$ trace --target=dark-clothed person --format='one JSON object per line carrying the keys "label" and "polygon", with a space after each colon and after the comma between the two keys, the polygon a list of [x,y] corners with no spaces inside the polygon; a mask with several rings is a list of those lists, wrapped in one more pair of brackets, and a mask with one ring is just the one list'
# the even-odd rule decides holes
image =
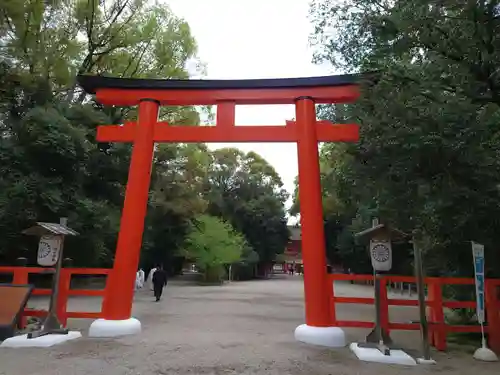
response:
{"label": "dark-clothed person", "polygon": [[162,295],[163,289],[167,284],[167,275],[165,271],[162,266],[159,266],[153,275],[153,283],[154,295],[156,299],[156,302],[160,301]]}

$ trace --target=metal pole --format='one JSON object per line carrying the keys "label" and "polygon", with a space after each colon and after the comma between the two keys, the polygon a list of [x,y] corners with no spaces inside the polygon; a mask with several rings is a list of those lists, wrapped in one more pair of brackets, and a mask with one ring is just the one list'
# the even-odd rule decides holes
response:
{"label": "metal pole", "polygon": [[428,324],[426,316],[426,305],[425,298],[424,281],[424,277],[421,250],[413,238],[414,261],[415,265],[415,271],[419,308],[420,322],[422,342],[423,356],[424,360],[431,360],[430,351],[430,346],[428,336]]}

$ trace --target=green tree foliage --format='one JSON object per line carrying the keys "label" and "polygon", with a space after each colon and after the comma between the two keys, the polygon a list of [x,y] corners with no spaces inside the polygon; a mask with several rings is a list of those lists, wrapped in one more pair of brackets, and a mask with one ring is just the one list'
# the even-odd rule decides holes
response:
{"label": "green tree foliage", "polygon": [[250,246],[258,254],[259,264],[268,264],[274,260],[276,256],[284,251],[289,237],[285,208],[283,207],[289,194],[284,190],[282,181],[272,166],[256,153],[250,152],[246,154],[239,150],[231,148],[215,150],[209,175],[210,190],[208,194],[208,212],[212,215],[221,217],[231,223],[235,229],[243,233]]}
{"label": "green tree foliage", "polygon": [[311,6],[311,15],[315,30],[312,41],[317,50],[316,61],[331,64],[345,71],[378,71],[376,78],[362,82],[363,96],[356,105],[319,108],[320,117],[340,121],[355,121],[361,125],[361,141],[355,145],[325,145],[322,150],[322,170],[328,180],[325,195],[326,212],[341,224],[346,234],[337,236],[334,247],[345,255],[353,248],[352,241],[344,249],[342,243],[355,232],[369,225],[370,218],[375,215],[409,233],[415,229],[424,247],[428,272],[432,274],[472,275],[470,239],[486,244],[488,274],[499,276],[498,227],[500,189],[499,184],[500,56],[500,17],[498,1],[457,2],[453,1],[401,1],[347,0],[342,2],[317,0]]}
{"label": "green tree foliage", "polygon": [[189,259],[193,260],[204,276],[204,281],[222,281],[225,271],[225,266],[240,261],[244,251],[247,251],[248,246],[243,235],[235,231],[231,225],[214,216],[202,215],[194,219],[192,227],[186,238],[184,248],[184,255]]}
{"label": "green tree foliage", "polygon": [[0,22],[0,35],[8,61],[15,62],[19,69],[32,75],[42,77],[58,88],[75,88],[75,75],[89,73],[128,77],[189,78],[184,64],[196,54],[196,44],[185,21],[173,15],[168,6],[144,0],[88,0],[62,1],[28,0],[24,1],[6,0],[2,6],[2,18]]}
{"label": "green tree foliage", "polygon": [[[64,216],[69,217],[69,224],[81,235],[68,241],[64,255],[74,258],[76,266],[111,266],[114,252],[129,165],[131,144],[96,143],[96,125],[119,123],[137,118],[137,108],[102,107],[79,89],[75,80],[76,74],[98,74],[122,77],[189,78],[188,63],[203,73],[204,66],[196,59],[196,44],[187,23],[173,14],[167,6],[144,0],[82,0],[74,1],[52,0],[6,0],[0,8],[0,217],[0,263],[12,263],[18,256],[26,256],[33,263],[37,241],[19,233],[36,221],[57,221]],[[260,156],[252,153],[246,155],[236,150],[211,152],[204,144],[161,144],[156,148],[141,259],[141,265],[146,268],[161,262],[171,272],[179,271],[182,264],[176,252],[189,232],[194,218],[207,212],[233,224],[245,237],[255,250],[244,248],[240,264],[249,268],[260,261],[267,261],[283,250],[287,237],[283,203],[287,199],[278,175]],[[197,125],[200,121],[199,110],[210,114],[210,108],[178,107],[162,107],[160,114],[162,120],[181,125]]]}
{"label": "green tree foliage", "polygon": [[176,273],[181,270],[182,264],[175,255],[177,250],[183,243],[186,235],[190,229],[192,219],[206,210],[207,203],[203,196],[204,181],[206,174],[206,168],[209,155],[206,145],[163,144],[158,146],[155,155],[154,166],[151,184],[151,196],[149,204],[141,263],[144,267],[149,268],[158,263],[164,264],[169,272]]}
{"label": "green tree foliage", "polygon": [[[185,22],[172,14],[168,8],[151,5],[144,1],[47,1],[29,0],[3,2],[0,20],[0,41],[2,48],[0,67],[1,90],[0,95],[0,147],[1,171],[0,188],[0,261],[9,262],[22,254],[33,260],[34,243],[19,233],[36,220],[57,221],[60,216],[68,216],[70,225],[82,234],[68,243],[66,254],[75,259],[76,265],[111,265],[129,164],[130,144],[98,144],[95,140],[95,125],[122,122],[125,117],[133,118],[135,113],[100,106],[91,101],[76,88],[75,79],[76,73],[107,74],[118,76],[187,78],[186,61],[195,58],[196,45]],[[164,223],[159,227],[155,224],[146,234],[145,248],[153,254],[167,251],[170,243],[163,243],[164,236],[150,231],[163,233],[165,227],[186,228],[186,222],[195,212],[165,209],[161,200],[191,202],[195,193],[170,190],[162,195],[155,194],[150,204],[150,220]],[[199,118],[194,108],[170,108],[161,114],[166,120],[196,124]],[[161,175],[162,163],[155,163],[155,176]],[[153,178],[153,186],[156,192],[162,178]],[[161,149],[156,157],[161,158],[164,153]],[[168,157],[180,157],[176,151]]]}

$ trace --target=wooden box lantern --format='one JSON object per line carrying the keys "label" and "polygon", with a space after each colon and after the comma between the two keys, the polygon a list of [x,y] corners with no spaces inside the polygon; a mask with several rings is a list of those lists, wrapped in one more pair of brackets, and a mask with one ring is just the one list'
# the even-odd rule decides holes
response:
{"label": "wooden box lantern", "polygon": [[392,267],[392,242],[400,240],[406,237],[406,234],[399,230],[394,228],[392,228],[385,224],[379,223],[378,219],[374,219],[372,223],[372,227],[356,234],[355,237],[363,241],[369,241],[369,249],[372,265],[376,272],[388,272]]}

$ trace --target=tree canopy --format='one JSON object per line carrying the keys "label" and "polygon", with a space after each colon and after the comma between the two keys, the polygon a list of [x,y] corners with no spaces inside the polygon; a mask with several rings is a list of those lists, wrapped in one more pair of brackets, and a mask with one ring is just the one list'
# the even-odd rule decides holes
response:
{"label": "tree canopy", "polygon": [[[358,122],[361,127],[361,141],[355,145],[327,144],[322,146],[321,159],[326,224],[335,227],[329,232],[334,237],[329,244],[329,254],[339,255],[354,268],[362,266],[348,259],[357,250],[351,234],[368,226],[375,215],[409,233],[416,231],[417,238],[425,250],[427,272],[437,275],[472,275],[470,240],[486,244],[488,274],[499,276],[498,225],[500,192],[499,188],[500,50],[500,9],[497,1],[458,2],[454,1],[401,1],[349,0],[342,1],[314,0],[311,6],[311,20],[316,29],[311,39],[316,52],[315,62],[332,64],[336,69],[348,72],[376,72],[375,78],[362,81],[362,98],[354,105],[323,106],[319,108],[319,117],[339,122]],[[410,260],[407,256],[398,263],[408,272]]]}
{"label": "tree canopy", "polygon": [[213,170],[210,176],[212,189],[208,212],[224,218],[245,235],[250,245],[258,254],[260,261],[269,263],[274,260],[276,255],[283,252],[288,241],[289,235],[287,225],[286,212],[284,206],[289,195],[284,188],[281,179],[273,167],[260,156],[254,152],[244,153],[239,150],[231,148],[214,151]]}
{"label": "tree canopy", "polygon": [[235,231],[230,224],[226,223],[217,217],[206,215],[200,215],[193,220],[193,224],[191,229],[186,238],[183,252],[186,257],[195,261],[196,266],[200,269],[204,276],[204,281],[221,281],[224,274],[225,266],[235,263],[241,260],[243,253],[247,250],[248,246],[243,235]]}
{"label": "tree canopy", "polygon": [[[32,264],[35,258],[36,241],[19,233],[37,221],[58,221],[60,217],[68,217],[68,225],[81,233],[65,245],[65,255],[73,258],[76,266],[112,266],[129,164],[131,144],[96,143],[96,125],[119,124],[137,117],[137,108],[103,107],[76,85],[76,74],[96,74],[120,77],[187,78],[195,72],[203,74],[205,66],[197,57],[197,47],[187,22],[173,14],[167,6],[144,0],[81,0],[75,1],[17,0],[3,2],[0,17],[0,243],[0,263],[12,263],[18,256],[26,256]],[[243,265],[269,261],[282,251],[288,238],[284,206],[286,196],[277,173],[261,156],[232,149],[211,151],[203,144],[161,144],[156,148],[141,259],[141,265],[146,268],[162,262],[170,272],[178,271],[181,265],[177,253],[191,233],[193,220],[207,214],[225,221],[241,234],[253,250],[243,252]],[[200,121],[200,110],[210,114],[210,108],[178,107],[162,107],[160,118],[179,125],[197,125]]]}

